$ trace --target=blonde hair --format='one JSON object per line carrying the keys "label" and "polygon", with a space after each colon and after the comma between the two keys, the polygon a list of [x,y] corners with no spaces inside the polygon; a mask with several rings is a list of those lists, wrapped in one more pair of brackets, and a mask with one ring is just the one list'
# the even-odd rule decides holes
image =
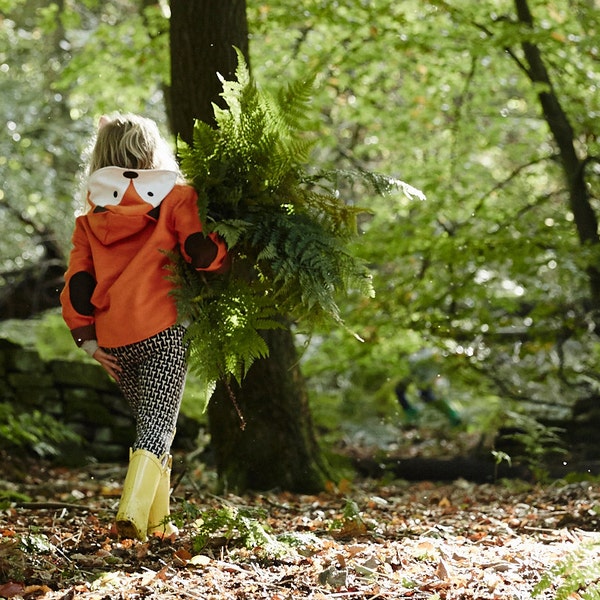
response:
{"label": "blonde hair", "polygon": [[100,119],[99,128],[90,155],[88,170],[88,175],[103,167],[112,166],[133,169],[165,169],[177,172],[182,179],[174,154],[166,140],[161,135],[157,125],[153,120],[133,114],[116,114],[109,116],[104,116]]}

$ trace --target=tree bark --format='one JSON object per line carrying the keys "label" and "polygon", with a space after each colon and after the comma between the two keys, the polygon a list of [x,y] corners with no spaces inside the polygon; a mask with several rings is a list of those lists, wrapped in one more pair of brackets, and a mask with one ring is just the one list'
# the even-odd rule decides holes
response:
{"label": "tree bark", "polygon": [[245,0],[230,0],[223,2],[215,2],[211,0],[171,0],[171,109],[170,120],[173,130],[187,143],[191,145],[194,119],[214,124],[213,103],[222,106],[221,93],[222,85],[218,75],[230,80],[234,78],[237,61],[234,46],[239,48],[246,57],[248,56],[248,33]]}
{"label": "tree bark", "polygon": [[[208,414],[212,445],[221,486],[236,491],[278,488],[302,492],[314,492],[322,489],[326,478],[325,470],[314,434],[306,392],[297,362],[293,337],[289,328],[264,332],[270,352],[270,358],[255,362],[240,387],[233,387],[233,401],[226,386],[220,385],[209,403]],[[237,57],[233,47],[240,48],[249,66],[246,9],[244,0],[223,2],[171,0],[171,56],[172,74],[170,102],[172,108],[171,120],[175,133],[188,143],[192,144],[194,118],[214,125],[213,103],[219,104],[222,85],[216,73],[228,80],[234,79]],[[243,430],[235,405],[240,409],[246,424]]]}
{"label": "tree bark", "polygon": [[257,361],[251,368],[241,388],[235,386],[231,391],[221,384],[210,401],[208,411],[210,431],[217,468],[223,489],[239,491],[250,489],[267,490],[276,488],[305,493],[314,493],[322,490],[326,479],[326,469],[322,461],[314,434],[305,386],[297,362],[297,357],[292,335],[289,329],[264,332],[270,351],[270,358]]}
{"label": "tree bark", "polygon": [[[585,160],[578,157],[575,147],[575,134],[567,115],[564,111],[556,94],[538,46],[525,40],[521,45],[527,63],[526,72],[532,83],[543,84],[546,88],[539,92],[538,96],[544,117],[558,147],[562,166],[568,184],[570,204],[580,242],[584,245],[600,243],[598,232],[598,220],[591,204],[585,177]],[[600,308],[600,271],[595,265],[590,265],[587,270],[589,280],[592,306],[596,309]],[[514,0],[519,21],[528,27],[533,27],[533,17],[527,0]]]}

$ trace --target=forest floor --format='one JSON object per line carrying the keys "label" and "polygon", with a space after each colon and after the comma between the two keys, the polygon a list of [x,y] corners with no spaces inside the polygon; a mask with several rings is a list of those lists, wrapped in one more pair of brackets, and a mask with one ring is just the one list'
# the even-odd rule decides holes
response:
{"label": "forest floor", "polygon": [[533,598],[597,598],[600,591],[600,485],[591,481],[556,481],[542,485],[515,480],[480,484],[461,479],[446,483],[368,480],[342,482],[319,495],[301,495],[284,492],[212,495],[209,491],[215,476],[201,463],[189,462],[185,456],[175,456],[173,512],[180,520],[180,535],[175,539],[144,542],[118,541],[112,524],[125,472],[125,465],[96,464],[80,468],[56,467],[38,460],[0,456],[0,535],[0,598],[57,600],[118,600],[157,599],[248,600],[441,599],[515,600]]}

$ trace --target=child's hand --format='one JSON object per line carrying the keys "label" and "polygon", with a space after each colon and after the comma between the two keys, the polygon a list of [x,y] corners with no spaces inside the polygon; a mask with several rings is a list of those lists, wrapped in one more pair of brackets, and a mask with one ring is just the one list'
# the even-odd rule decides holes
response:
{"label": "child's hand", "polygon": [[99,347],[93,354],[93,358],[99,362],[104,369],[115,381],[119,382],[119,372],[122,370],[118,363],[118,359],[114,356],[106,352]]}

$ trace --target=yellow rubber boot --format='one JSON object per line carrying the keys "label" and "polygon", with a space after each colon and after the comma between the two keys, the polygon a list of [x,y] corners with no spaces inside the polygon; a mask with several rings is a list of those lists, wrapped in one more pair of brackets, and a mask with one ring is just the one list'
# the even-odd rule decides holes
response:
{"label": "yellow rubber boot", "polygon": [[130,460],[116,519],[117,532],[121,538],[137,539],[141,541],[147,541],[147,530],[149,513],[158,488],[163,470],[160,460],[153,453],[143,450],[137,450],[130,455]]}
{"label": "yellow rubber boot", "polygon": [[172,523],[166,520],[170,514],[170,479],[172,463],[172,457],[168,456],[165,466],[162,469],[161,476],[152,505],[151,506],[148,519],[148,536],[154,535],[162,538],[166,538],[178,535],[179,531],[177,527]]}

